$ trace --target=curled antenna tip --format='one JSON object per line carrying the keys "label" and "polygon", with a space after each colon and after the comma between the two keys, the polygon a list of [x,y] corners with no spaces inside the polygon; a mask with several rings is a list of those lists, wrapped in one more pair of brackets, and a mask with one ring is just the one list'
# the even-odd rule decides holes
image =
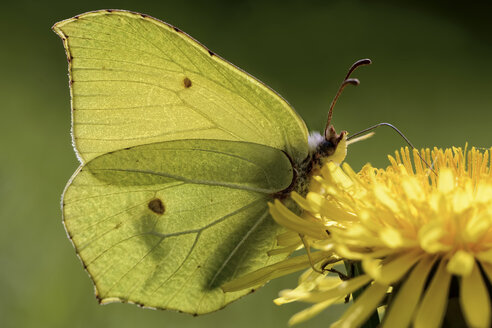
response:
{"label": "curled antenna tip", "polygon": [[372,62],[370,59],[366,58],[365,59],[361,59],[356,61],[350,68],[345,78],[345,80],[351,75],[353,71],[357,69],[358,67],[366,65],[372,64]]}
{"label": "curled antenna tip", "polygon": [[371,59],[367,58],[363,59],[361,59],[356,62],[355,64],[359,65],[357,66],[363,65],[367,65],[372,64],[372,63]]}
{"label": "curled antenna tip", "polygon": [[356,68],[361,66],[366,65],[372,64],[372,61],[370,59],[366,58],[365,59],[361,59],[356,61],[352,66],[351,68],[352,70]]}
{"label": "curled antenna tip", "polygon": [[344,81],[342,85],[343,86],[344,86],[348,84],[355,85],[359,85],[360,83],[360,81],[356,78],[351,78],[344,80]]}

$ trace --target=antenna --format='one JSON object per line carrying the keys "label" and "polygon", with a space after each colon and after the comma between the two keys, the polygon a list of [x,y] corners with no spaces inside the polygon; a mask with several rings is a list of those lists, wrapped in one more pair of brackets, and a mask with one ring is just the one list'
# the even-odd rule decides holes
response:
{"label": "antenna", "polygon": [[342,82],[335,96],[330,105],[327,122],[325,129],[325,138],[327,138],[327,134],[331,121],[333,113],[333,109],[340,95],[345,87],[350,84],[352,85],[356,85],[360,84],[359,80],[355,78],[349,78],[353,71],[354,71],[359,67],[365,65],[371,64],[373,62],[369,59],[360,59],[353,64]]}
{"label": "antenna", "polygon": [[[366,133],[374,130],[381,126],[385,126],[389,127],[399,134],[412,149],[418,149],[410,142],[410,141],[400,130],[393,125],[392,124],[383,122],[384,123],[379,123],[375,125],[358,132],[348,137],[347,140],[348,141],[362,135],[366,134]],[[417,154],[418,156],[427,167],[437,176],[437,173],[433,170],[433,165],[429,165],[420,154],[417,150]]]}

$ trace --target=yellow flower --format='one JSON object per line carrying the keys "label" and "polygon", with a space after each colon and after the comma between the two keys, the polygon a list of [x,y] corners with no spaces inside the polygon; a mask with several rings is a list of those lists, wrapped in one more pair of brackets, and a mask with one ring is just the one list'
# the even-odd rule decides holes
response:
{"label": "yellow flower", "polygon": [[[423,164],[415,150],[413,154],[413,166],[408,149],[403,149],[393,157],[389,156],[392,165],[385,169],[376,169],[367,164],[357,175],[346,163],[342,168],[330,162],[321,169],[320,175],[316,176],[305,198],[296,194],[292,197],[305,212],[301,216],[295,215],[277,200],[270,209],[275,221],[300,235],[308,255],[287,260],[295,262],[297,270],[311,264],[310,269],[302,276],[296,289],[283,291],[275,302],[281,304],[293,301],[301,301],[315,304],[291,318],[290,325],[304,320],[366,286],[364,290],[333,327],[356,327],[362,325],[386,299],[388,304],[382,323],[382,327],[441,327],[449,302],[458,299],[466,324],[471,327],[491,327],[491,309],[489,289],[492,279],[492,171],[490,167],[489,151],[469,150],[458,148],[442,150],[435,148],[423,150],[420,154],[428,163],[432,163],[432,170]],[[341,258],[347,261],[360,261],[364,272],[357,276],[344,281],[328,276],[325,265],[329,268]],[[293,272],[294,267],[283,262],[283,272]],[[270,268],[276,277],[283,273]],[[311,247],[319,251],[311,253]]]}
{"label": "yellow flower", "polygon": [[[321,283],[300,295],[296,290],[283,292],[278,304],[292,299],[319,304],[327,304],[355,291],[365,284],[369,284],[364,292],[333,326],[340,327],[351,327],[361,325],[376,309],[387,295],[388,290],[394,289],[383,322],[383,327],[406,327],[412,323],[414,327],[441,327],[448,302],[451,282],[454,276],[459,284],[459,301],[464,318],[469,327],[489,327],[491,307],[487,286],[492,280],[492,172],[490,168],[489,151],[482,152],[475,149],[468,151],[457,148],[442,150],[435,148],[432,152],[428,149],[420,153],[428,163],[433,163],[433,172],[425,167],[415,151],[413,155],[415,165],[412,165],[408,149],[397,152],[395,158],[390,156],[391,165],[386,170],[374,168],[367,164],[357,175],[346,165],[341,168],[330,162],[322,168],[321,175],[314,178],[317,183],[315,192],[309,192],[305,199],[294,195],[296,202],[318,220],[313,222],[297,217],[295,230],[311,238],[310,246],[317,246],[322,240],[324,247],[318,247],[321,251],[333,249],[338,256],[348,260],[361,261],[365,273],[355,278],[324,288]],[[285,215],[280,214],[285,208],[280,202],[276,202],[272,214],[278,223],[294,228],[292,213]],[[330,232],[328,242],[311,231],[315,222]]]}

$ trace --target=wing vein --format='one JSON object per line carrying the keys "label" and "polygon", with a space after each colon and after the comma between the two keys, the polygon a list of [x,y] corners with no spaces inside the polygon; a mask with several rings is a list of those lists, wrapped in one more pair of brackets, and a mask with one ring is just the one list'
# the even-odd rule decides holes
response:
{"label": "wing vein", "polygon": [[239,249],[249,237],[254,230],[263,222],[268,215],[268,211],[267,209],[264,213],[247,232],[241,239],[226,259],[222,264],[218,271],[215,274],[210,282],[208,287],[212,286],[215,281],[219,275],[222,271]]}
{"label": "wing vein", "polygon": [[220,186],[227,187],[233,189],[243,190],[255,192],[265,194],[271,194],[277,190],[274,190],[244,186],[232,183],[211,181],[206,180],[190,179],[180,176],[172,174],[161,172],[156,172],[148,170],[124,169],[116,169],[92,169],[95,171],[112,171],[133,173],[137,173],[155,175],[173,179],[189,183],[195,184],[199,184],[215,186]]}

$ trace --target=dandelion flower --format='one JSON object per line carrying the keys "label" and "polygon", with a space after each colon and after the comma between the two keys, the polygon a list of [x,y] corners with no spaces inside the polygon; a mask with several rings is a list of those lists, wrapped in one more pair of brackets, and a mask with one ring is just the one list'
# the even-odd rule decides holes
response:
{"label": "dandelion flower", "polygon": [[[404,149],[389,157],[391,164],[387,169],[377,169],[367,165],[357,174],[346,164],[341,167],[328,162],[313,179],[311,191],[304,197],[293,195],[293,199],[305,210],[301,217],[291,212],[278,200],[271,207],[271,214],[277,222],[300,235],[307,250],[313,248],[319,251],[306,255],[316,257],[314,266],[302,276],[296,289],[281,292],[277,304],[299,301],[315,304],[290,319],[291,324],[304,320],[355,292],[361,293],[333,327],[354,327],[362,325],[383,303],[387,304],[382,327],[441,327],[451,298],[457,298],[465,323],[471,327],[491,327],[491,308],[489,290],[492,279],[492,172],[490,168],[490,152],[457,148],[443,150],[435,148],[423,150],[420,154],[433,168],[427,168],[414,149],[412,163],[409,149]],[[328,276],[325,270],[318,270],[324,254],[331,258],[333,264],[337,258],[360,263],[363,270],[358,276],[342,281]]]}

